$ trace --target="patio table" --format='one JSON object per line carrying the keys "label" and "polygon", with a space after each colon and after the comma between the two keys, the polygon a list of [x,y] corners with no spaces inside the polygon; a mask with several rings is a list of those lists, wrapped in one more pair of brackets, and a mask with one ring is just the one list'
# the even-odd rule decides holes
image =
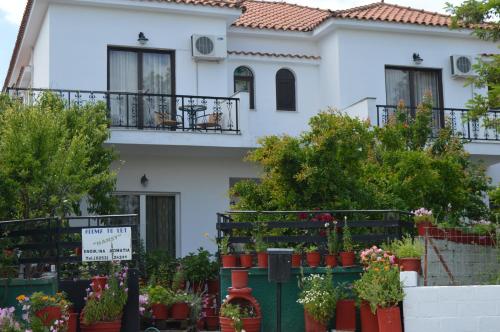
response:
{"label": "patio table", "polygon": [[183,112],[183,118],[185,113],[189,114],[188,115],[189,123],[189,129],[196,130],[197,114],[199,112],[203,112],[208,108],[204,105],[188,104],[189,105],[184,105],[179,107],[179,110]]}

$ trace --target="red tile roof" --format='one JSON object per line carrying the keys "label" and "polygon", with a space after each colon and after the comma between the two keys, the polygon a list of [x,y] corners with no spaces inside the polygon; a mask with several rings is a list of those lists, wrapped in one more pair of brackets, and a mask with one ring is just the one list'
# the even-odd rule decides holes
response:
{"label": "red tile roof", "polygon": [[208,6],[217,7],[221,7],[238,8],[240,4],[243,0],[141,0],[139,1],[156,2],[165,2],[183,4],[201,5]]}
{"label": "red tile roof", "polygon": [[238,27],[281,30],[292,31],[312,31],[313,29],[331,16],[332,12],[328,10],[307,7],[281,2],[249,1],[242,2],[243,13],[240,17],[233,25]]}
{"label": "red tile roof", "polygon": [[406,7],[382,2],[378,2],[364,6],[357,7],[345,10],[337,11],[334,13],[334,17],[350,19],[393,22],[402,23],[417,24],[433,26],[443,26],[447,27],[451,24],[451,20],[450,16],[438,13],[415,9],[410,7]]}
{"label": "red tile roof", "polygon": [[228,54],[237,55],[263,56],[267,57],[288,58],[302,59],[313,60],[318,60],[322,58],[320,56],[303,54],[278,53],[265,52],[249,51],[240,51],[228,50]]}

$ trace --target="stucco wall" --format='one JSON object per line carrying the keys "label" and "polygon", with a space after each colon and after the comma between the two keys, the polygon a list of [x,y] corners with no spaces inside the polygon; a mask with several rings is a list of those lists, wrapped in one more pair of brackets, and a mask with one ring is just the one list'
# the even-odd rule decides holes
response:
{"label": "stucco wall", "polygon": [[32,58],[32,64],[33,68],[32,75],[32,87],[45,88],[50,87],[50,76],[49,72],[50,66],[50,42],[52,41],[50,37],[50,15],[48,12],[45,17],[41,28],[35,45],[33,49]]}

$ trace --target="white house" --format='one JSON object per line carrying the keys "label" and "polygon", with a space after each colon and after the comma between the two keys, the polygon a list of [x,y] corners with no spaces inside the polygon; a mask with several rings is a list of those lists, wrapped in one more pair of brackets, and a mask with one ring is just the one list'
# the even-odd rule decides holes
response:
{"label": "white house", "polygon": [[228,210],[230,199],[227,193],[230,185],[242,178],[257,178],[259,168],[242,160],[246,153],[257,146],[256,138],[271,134],[298,134],[307,127],[308,119],[323,108],[334,107],[381,125],[390,109],[402,98],[412,108],[419,103],[424,92],[430,90],[434,97],[436,126],[441,125],[446,116],[470,142],[467,146],[473,158],[485,160],[495,183],[500,181],[500,134],[484,128],[481,123],[463,122],[464,105],[474,92],[472,88],[464,86],[465,78],[472,73],[470,65],[478,57],[498,52],[498,45],[473,38],[470,30],[449,30],[449,16],[380,2],[342,11],[316,9],[284,3],[241,0],[29,0],[21,26],[4,86],[12,94],[36,94],[39,89],[58,90],[67,101],[103,100],[108,103],[112,124],[110,143],[120,152],[119,174],[117,188],[124,212],[138,212],[141,220],[141,234],[149,248],[166,248],[180,256],[201,246],[212,247],[211,243],[202,236],[205,231],[215,235],[215,212]]}

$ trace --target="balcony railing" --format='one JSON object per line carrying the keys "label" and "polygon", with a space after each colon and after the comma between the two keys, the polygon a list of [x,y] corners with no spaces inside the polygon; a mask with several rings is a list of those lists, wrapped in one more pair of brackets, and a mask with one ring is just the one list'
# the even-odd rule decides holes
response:
{"label": "balcony railing", "polygon": [[27,104],[36,104],[44,92],[50,91],[61,98],[67,106],[81,106],[91,103],[104,102],[107,106],[108,114],[111,123],[111,127],[141,129],[161,129],[173,131],[225,133],[239,133],[239,98],[180,95],[102,91],[90,91],[72,90],[8,88],[7,93],[12,97],[17,98]]}
{"label": "balcony railing", "polygon": [[[431,135],[432,137],[436,137],[438,130],[446,124],[450,127],[456,136],[469,141],[500,141],[500,132],[497,125],[488,125],[488,123],[492,124],[500,122],[500,111],[496,110],[491,110],[485,115],[477,119],[471,119],[468,115],[469,109],[451,108],[434,108],[432,115],[431,125],[433,129]],[[395,113],[397,106],[389,105],[377,105],[377,126],[383,126],[388,123],[391,116]],[[409,112],[409,118],[416,114],[417,108],[406,107],[407,112]]]}

